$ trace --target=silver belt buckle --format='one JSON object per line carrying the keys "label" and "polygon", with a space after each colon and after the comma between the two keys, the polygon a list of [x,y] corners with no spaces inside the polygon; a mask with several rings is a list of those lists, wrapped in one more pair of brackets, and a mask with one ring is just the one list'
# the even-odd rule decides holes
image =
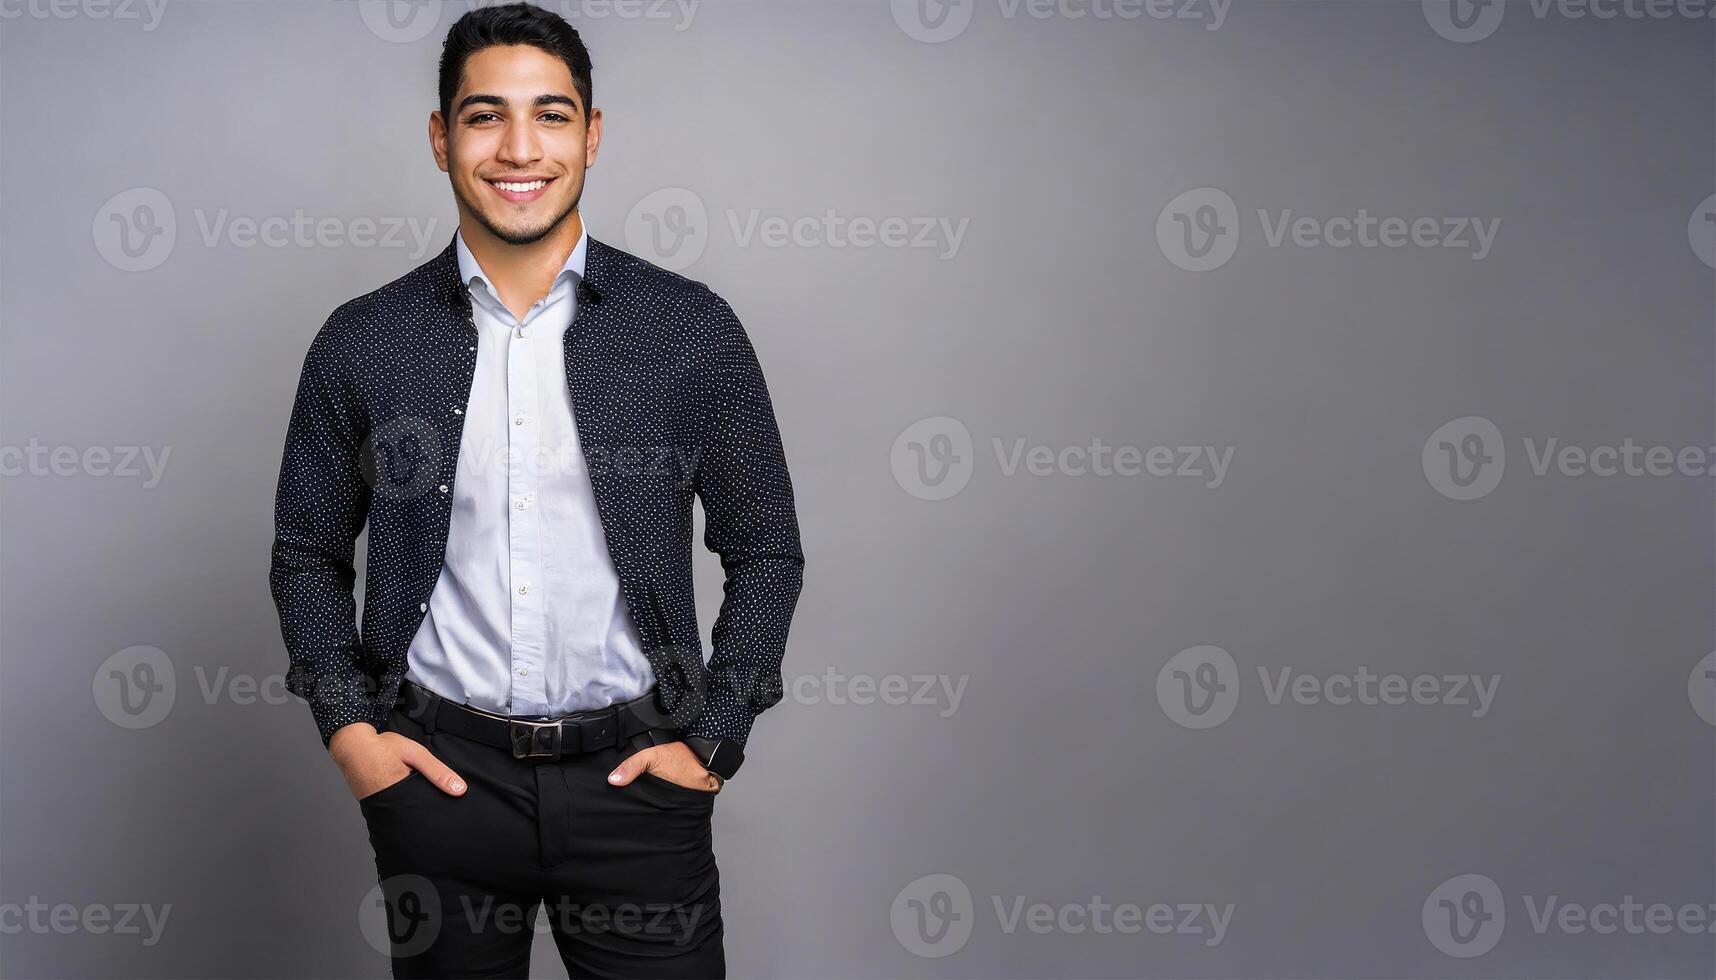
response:
{"label": "silver belt buckle", "polygon": [[512,756],[517,759],[538,758],[557,760],[561,757],[563,733],[561,720],[534,722],[508,718]]}

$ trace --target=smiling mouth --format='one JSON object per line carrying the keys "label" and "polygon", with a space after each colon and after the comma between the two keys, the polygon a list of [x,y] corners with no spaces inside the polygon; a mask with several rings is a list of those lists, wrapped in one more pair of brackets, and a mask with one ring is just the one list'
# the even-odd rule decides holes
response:
{"label": "smiling mouth", "polygon": [[546,189],[556,178],[540,178],[535,180],[523,181],[485,180],[501,197],[514,202],[527,202],[535,200],[544,194]]}

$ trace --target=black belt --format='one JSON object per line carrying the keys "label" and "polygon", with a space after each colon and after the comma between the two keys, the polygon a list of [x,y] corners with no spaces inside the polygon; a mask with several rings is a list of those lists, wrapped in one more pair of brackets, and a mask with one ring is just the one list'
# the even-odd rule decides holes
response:
{"label": "black belt", "polygon": [[[653,729],[668,729],[672,720],[655,707],[655,688],[638,698],[599,709],[548,718],[501,715],[454,702],[406,679],[400,689],[401,708],[429,732],[443,731],[511,751],[514,758],[558,759],[564,754],[578,754],[621,745],[633,737]],[[678,732],[663,732],[669,739],[678,738]]]}

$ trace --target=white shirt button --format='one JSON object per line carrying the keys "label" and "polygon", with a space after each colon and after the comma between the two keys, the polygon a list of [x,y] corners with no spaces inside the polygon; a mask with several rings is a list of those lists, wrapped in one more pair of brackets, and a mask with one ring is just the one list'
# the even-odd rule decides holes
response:
{"label": "white shirt button", "polygon": [[454,415],[463,415],[463,409],[456,407],[452,409]]}
{"label": "white shirt button", "polygon": [[439,486],[439,492],[445,493],[449,490],[448,485],[443,484]]}
{"label": "white shirt button", "polygon": [[523,414],[514,417],[513,424],[516,426],[522,426],[526,423],[526,418]]}
{"label": "white shirt button", "polygon": [[420,603],[420,612],[427,612],[428,608],[427,603]]}
{"label": "white shirt button", "polygon": [[530,586],[528,582],[518,584],[517,593],[522,596],[529,594]]}
{"label": "white shirt button", "polygon": [[528,676],[528,666],[518,668],[517,673],[521,676]]}

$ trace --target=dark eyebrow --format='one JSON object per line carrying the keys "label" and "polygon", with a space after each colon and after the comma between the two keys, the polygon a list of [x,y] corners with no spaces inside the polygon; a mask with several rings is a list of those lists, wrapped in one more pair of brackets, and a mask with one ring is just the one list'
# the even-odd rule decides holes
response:
{"label": "dark eyebrow", "polygon": [[[505,109],[510,103],[502,96],[486,94],[472,94],[459,102],[456,112],[462,113],[464,109],[473,105],[487,105]],[[569,96],[551,93],[537,96],[533,101],[534,105],[539,107],[549,105],[563,105],[575,112],[579,109],[576,101]]]}

